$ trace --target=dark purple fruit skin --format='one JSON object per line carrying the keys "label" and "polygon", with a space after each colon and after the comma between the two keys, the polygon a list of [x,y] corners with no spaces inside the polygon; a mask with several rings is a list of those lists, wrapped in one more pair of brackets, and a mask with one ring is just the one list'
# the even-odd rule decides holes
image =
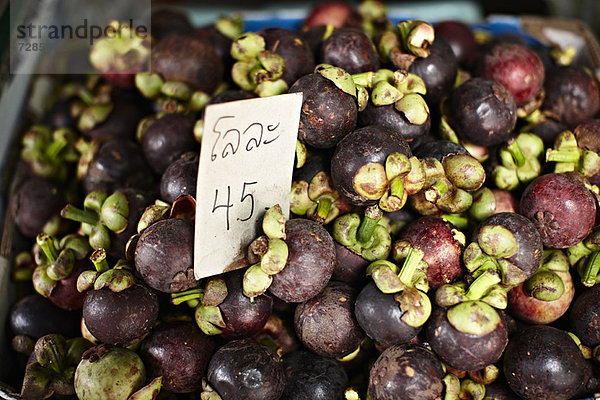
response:
{"label": "dark purple fruit skin", "polygon": [[224,321],[226,325],[222,330],[221,337],[227,340],[239,339],[251,336],[260,331],[266,323],[271,314],[273,303],[273,299],[269,296],[264,294],[254,297],[252,300],[244,295],[242,290],[243,270],[237,270],[223,275],[227,288],[227,296],[223,302],[218,305]]}
{"label": "dark purple fruit skin", "polygon": [[122,346],[127,346],[140,341],[149,333],[158,316],[159,306],[157,296],[152,290],[141,284],[134,284],[133,286],[120,292],[114,292],[107,288],[89,291],[86,296],[83,308],[83,317],[86,326],[92,335],[103,343]]}
{"label": "dark purple fruit skin", "polygon": [[496,80],[506,87],[513,95],[517,106],[523,106],[536,97],[543,88],[545,73],[545,69],[542,61],[539,56],[535,52],[525,45],[514,43],[500,42],[495,45],[488,48],[480,55],[475,73],[480,76]]}
{"label": "dark purple fruit skin", "polygon": [[67,337],[75,337],[80,335],[80,326],[81,312],[77,311],[69,311],[58,307],[45,298],[37,294],[32,294],[21,299],[13,305],[10,314],[10,326],[11,330],[14,335],[26,335],[37,339],[45,335],[52,333],[57,333]]}
{"label": "dark purple fruit skin", "polygon": [[364,206],[374,204],[377,200],[369,200],[357,193],[353,185],[354,176],[364,164],[377,163],[384,165],[389,154],[398,152],[410,157],[412,154],[409,146],[399,133],[392,129],[375,125],[356,129],[339,142],[331,159],[331,175],[334,187],[355,206]]}
{"label": "dark purple fruit skin", "polygon": [[548,119],[540,123],[523,131],[533,133],[540,137],[543,140],[545,147],[553,147],[556,136],[567,129],[565,125],[557,121],[550,119]]}
{"label": "dark purple fruit skin", "polygon": [[451,48],[459,65],[466,67],[470,66],[477,53],[478,46],[471,28],[463,22],[449,20],[436,23],[435,30],[436,39],[443,38]]}
{"label": "dark purple fruit skin", "polygon": [[335,260],[335,250],[332,237],[322,226],[311,220],[297,218],[287,221],[285,225],[286,241],[288,248],[288,258],[284,269],[277,274],[273,275],[273,281],[269,289],[273,295],[284,301],[297,303],[306,301],[318,294],[327,284],[332,276]]}
{"label": "dark purple fruit skin", "polygon": [[330,358],[320,356],[304,350],[298,350],[285,357],[283,365],[286,377],[286,385],[281,400],[340,400],[344,399],[344,392],[348,385],[348,377],[344,369],[339,362]]}
{"label": "dark purple fruit skin", "polygon": [[305,347],[317,354],[325,357],[338,358],[348,355],[358,348],[365,336],[354,315],[354,305],[356,297],[356,291],[346,284],[339,282],[331,282],[321,293],[304,303],[297,306],[294,316],[294,323],[296,334]]}
{"label": "dark purple fruit skin", "polygon": [[66,203],[63,191],[55,184],[47,180],[36,177],[32,177],[27,179],[20,185],[15,194],[14,217],[15,224],[20,232],[25,236],[29,238],[35,238],[42,230],[46,222],[52,217],[59,214],[60,210]]}
{"label": "dark purple fruit skin", "polygon": [[194,30],[187,15],[179,11],[172,9],[160,9],[153,12],[151,16],[151,29],[152,35],[155,40],[159,41],[169,36],[189,34]]}
{"label": "dark purple fruit skin", "polygon": [[135,268],[145,282],[152,288],[165,293],[172,293],[190,289],[196,286],[197,282],[194,276],[193,264],[194,244],[194,222],[176,218],[171,218],[156,222],[144,230],[137,243],[135,251]]}
{"label": "dark purple fruit skin", "polygon": [[508,139],[515,126],[517,117],[515,100],[510,92],[499,82],[486,78],[477,77],[468,80],[459,86],[451,95],[449,99],[450,124],[460,138],[477,145],[484,146],[489,146],[501,144]]}
{"label": "dark purple fruit skin", "polygon": [[308,45],[299,33],[283,28],[273,27],[260,30],[257,33],[265,39],[266,49],[275,52],[283,58],[285,63],[285,67],[281,78],[290,86],[300,78],[305,75],[309,74],[313,71],[315,64],[313,53]]}
{"label": "dark purple fruit skin", "polygon": [[337,88],[334,83],[318,74],[308,74],[297,80],[289,89],[289,93],[303,92],[303,103],[300,116],[298,136],[301,141],[315,148],[332,148],[344,137],[356,127],[357,119],[357,109],[356,100],[351,96]]}
{"label": "dark purple fruit skin", "polygon": [[395,109],[393,104],[381,106],[374,106],[370,100],[365,109],[358,114],[358,118],[359,126],[380,125],[388,127],[397,131],[401,134],[403,138],[410,142],[429,133],[431,126],[431,119],[429,116],[424,124],[413,124],[407,120],[403,113]]}
{"label": "dark purple fruit skin", "polygon": [[57,281],[56,285],[52,290],[48,299],[60,308],[68,310],[77,310],[82,308],[85,300],[85,292],[79,292],[76,286],[77,280],[80,274],[91,267],[91,264],[88,258],[85,258],[80,260],[76,260],[72,272],[67,278]]}
{"label": "dark purple fruit skin", "polygon": [[285,376],[283,368],[277,356],[267,347],[254,341],[244,339],[231,341],[216,351],[209,363],[207,371],[207,380],[211,387],[215,389],[223,399],[267,400],[274,400],[279,399],[285,387]]}
{"label": "dark purple fruit skin", "polygon": [[85,134],[89,138],[96,138],[102,136],[107,136],[116,137],[133,140],[140,119],[144,117],[146,110],[139,105],[145,103],[139,94],[136,96],[121,96],[113,98],[113,110],[104,121]]}
{"label": "dark purple fruit skin", "polygon": [[597,112],[600,107],[600,101],[599,88],[596,79],[588,74],[581,68],[573,66],[563,66],[550,71],[544,83],[545,95],[541,110],[549,113],[558,120],[562,122],[570,128],[574,128],[578,124],[592,117]]}
{"label": "dark purple fruit skin", "polygon": [[597,286],[581,291],[577,298],[573,302],[569,314],[570,327],[575,335],[587,346],[594,347],[600,344],[600,287]]}
{"label": "dark purple fruit skin", "polygon": [[542,241],[539,233],[534,224],[530,220],[519,214],[511,212],[503,212],[494,214],[480,222],[474,231],[472,237],[473,242],[477,240],[480,231],[484,226],[491,225],[500,225],[512,232],[516,240],[518,247],[517,252],[513,255],[504,259],[515,265],[525,273],[528,279],[537,271],[540,264],[543,250]]}
{"label": "dark purple fruit skin", "polygon": [[552,173],[540,176],[531,182],[524,191],[520,201],[520,213],[530,219],[536,227],[545,246],[556,248],[566,248],[577,244],[589,234],[594,225],[596,214],[595,200],[591,192],[574,175]]}
{"label": "dark purple fruit skin", "polygon": [[195,122],[193,118],[180,114],[167,114],[150,125],[143,136],[142,141],[142,146],[144,155],[153,171],[161,175],[171,163],[175,161],[183,154],[187,152],[196,152],[198,149],[198,144],[194,137],[193,131]]}
{"label": "dark purple fruit skin", "polygon": [[196,190],[198,170],[198,163],[199,157],[197,153],[193,152],[188,152],[183,154],[176,160],[171,163],[165,170],[161,177],[160,186],[160,191],[161,199],[172,204],[180,195],[190,195],[196,198]]}
{"label": "dark purple fruit skin", "polygon": [[378,70],[380,66],[380,61],[372,41],[361,30],[352,28],[341,28],[334,31],[322,44],[320,54],[320,62],[337,66],[342,68],[351,74]]}
{"label": "dark purple fruit skin", "polygon": [[419,158],[431,157],[436,159],[441,162],[443,161],[444,157],[453,154],[471,154],[461,145],[450,141],[442,140],[435,140],[430,142],[424,143],[418,146],[413,149],[413,155]]}
{"label": "dark purple fruit skin", "polygon": [[187,322],[174,322],[160,325],[153,329],[142,343],[139,353],[147,369],[149,377],[153,378],[162,376],[162,387],[166,390],[177,393],[189,393],[200,389],[210,359],[216,348],[214,339],[204,334],[195,324]]}
{"label": "dark purple fruit skin", "polygon": [[471,371],[478,370],[497,361],[502,354],[508,340],[506,327],[502,318],[496,328],[491,332],[483,336],[479,336],[459,331],[451,325],[447,318],[445,309],[438,307],[434,307],[430,317],[425,326],[425,335],[433,350],[442,360],[453,368],[460,370]]}
{"label": "dark purple fruit skin", "polygon": [[202,27],[196,29],[193,34],[194,37],[207,41],[212,45],[216,53],[222,60],[225,71],[229,71],[233,64],[234,60],[230,53],[232,41],[231,39],[224,35],[213,25]]}
{"label": "dark purple fruit skin", "polygon": [[414,338],[420,332],[422,327],[413,327],[404,323],[401,319],[404,313],[400,308],[400,304],[395,300],[393,294],[385,294],[378,289],[374,282],[371,281],[362,289],[357,298],[355,305],[355,313],[358,323],[370,338],[385,346],[398,344],[407,342]]}
{"label": "dark purple fruit skin", "polygon": [[493,382],[485,386],[486,387],[485,396],[491,398],[488,400],[519,400],[519,398],[507,385],[503,380],[497,379]]}
{"label": "dark purple fruit skin", "polygon": [[458,65],[456,58],[450,46],[440,37],[436,37],[433,43],[429,48],[430,52],[429,56],[425,58],[417,58],[410,66],[408,72],[418,75],[423,79],[427,90],[425,97],[428,104],[439,104],[442,98],[452,90],[455,81]]}
{"label": "dark purple fruit skin", "polygon": [[109,193],[113,193],[116,189],[129,187],[143,189],[148,189],[153,185],[154,179],[149,170],[148,164],[143,155],[142,150],[138,144],[130,140],[119,138],[114,139],[108,139],[100,144],[98,149],[89,165],[84,181],[84,189],[88,192],[95,190],[104,190]]}
{"label": "dark purple fruit skin", "polygon": [[340,281],[346,283],[352,287],[359,288],[363,286],[366,279],[366,269],[370,262],[359,255],[350,250],[346,247],[336,242],[334,244],[336,253],[334,271],[333,270],[332,280]]}
{"label": "dark purple fruit skin", "polygon": [[424,255],[422,260],[427,263],[427,278],[431,289],[436,289],[445,284],[453,282],[459,279],[464,275],[464,271],[461,265],[462,247],[460,243],[455,239],[452,231],[453,227],[451,224],[436,216],[426,216],[420,218],[408,225],[399,237],[399,240],[406,240],[410,242],[413,247],[423,251]]}
{"label": "dark purple fruit skin", "polygon": [[233,89],[229,89],[221,92],[217,94],[210,99],[209,104],[218,104],[232,101],[243,100],[252,98],[256,98],[255,94],[251,92],[239,89],[237,90]]}
{"label": "dark purple fruit skin", "polygon": [[123,189],[118,189],[117,192],[124,194],[128,201],[129,213],[127,219],[128,223],[126,229],[119,233],[111,233],[111,246],[107,253],[110,256],[116,259],[125,258],[125,250],[128,240],[137,233],[137,229],[138,221],[148,205],[151,203],[150,196],[140,190],[132,188],[127,188]]}
{"label": "dark purple fruit skin", "polygon": [[406,399],[433,400],[441,398],[444,386],[442,380],[444,373],[441,363],[433,352],[422,345],[410,343],[391,346],[381,354],[371,369],[369,379],[368,392],[372,400],[387,400]]}
{"label": "dark purple fruit skin", "polygon": [[214,91],[222,80],[224,75],[224,69],[222,60],[208,41],[185,35],[172,35],[158,42],[152,49],[151,62],[152,71],[161,75],[165,81],[181,81],[187,84],[194,90],[200,90],[210,94]]}
{"label": "dark purple fruit skin", "polygon": [[564,400],[572,398],[589,379],[589,370],[579,348],[573,340],[567,333],[556,328],[544,325],[534,325],[521,330],[518,335],[513,336],[507,346],[503,359],[504,374],[511,389],[523,399],[550,400]]}

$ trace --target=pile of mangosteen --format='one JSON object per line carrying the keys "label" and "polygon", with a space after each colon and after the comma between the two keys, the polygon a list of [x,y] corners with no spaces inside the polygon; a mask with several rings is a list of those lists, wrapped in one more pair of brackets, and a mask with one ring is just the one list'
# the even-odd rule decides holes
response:
{"label": "pile of mangosteen", "polygon": [[[15,188],[9,202],[8,219],[16,228],[12,248],[12,280],[19,298],[9,312],[11,369],[6,381],[25,399],[202,399],[207,400],[386,399],[578,399],[600,392],[600,130],[598,81],[589,65],[569,48],[542,46],[520,37],[477,34],[462,22],[390,21],[381,1],[365,0],[357,7],[333,1],[314,8],[296,31],[275,27],[247,33],[239,16],[220,17],[212,26],[195,27],[178,11],[157,10],[152,17],[152,39],[127,42],[129,25],[114,24],[122,36],[118,46],[100,40],[89,54],[97,75],[61,77],[46,115],[23,129]],[[276,203],[263,214],[262,233],[247,245],[245,267],[197,281],[193,270],[195,197],[204,111],[207,105],[288,93],[303,93],[288,216]],[[150,59],[150,72],[141,68]]]}

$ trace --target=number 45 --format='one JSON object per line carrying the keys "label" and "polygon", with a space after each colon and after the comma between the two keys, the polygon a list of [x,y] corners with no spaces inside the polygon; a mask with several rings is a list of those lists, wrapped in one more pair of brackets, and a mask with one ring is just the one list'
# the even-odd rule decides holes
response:
{"label": "number 45", "polygon": [[[225,204],[221,204],[217,205],[219,194],[219,190],[215,188],[215,194],[213,206],[212,213],[214,213],[220,208],[225,208],[226,214],[226,229],[229,230],[230,228],[230,209],[235,206],[231,201],[231,187],[229,184],[227,187],[227,199]],[[256,182],[244,182],[243,184],[241,196],[240,200],[238,204],[241,205],[244,201],[249,200],[251,205],[249,215],[244,218],[239,218],[238,220],[243,222],[248,220],[252,218],[255,209],[254,204],[254,198],[252,194],[246,192],[249,185],[253,185],[258,183]]]}

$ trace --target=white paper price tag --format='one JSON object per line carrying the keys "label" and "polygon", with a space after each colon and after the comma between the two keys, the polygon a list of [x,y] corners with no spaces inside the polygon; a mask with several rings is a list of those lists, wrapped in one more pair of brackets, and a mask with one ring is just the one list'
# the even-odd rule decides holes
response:
{"label": "white paper price tag", "polygon": [[285,216],[289,213],[290,191],[302,99],[301,92],[211,105],[206,108],[204,119],[204,132],[202,138],[197,186],[196,204],[194,271],[197,279],[222,273],[245,265],[243,260],[247,247],[261,232],[262,218],[266,210],[276,204],[281,206]]}

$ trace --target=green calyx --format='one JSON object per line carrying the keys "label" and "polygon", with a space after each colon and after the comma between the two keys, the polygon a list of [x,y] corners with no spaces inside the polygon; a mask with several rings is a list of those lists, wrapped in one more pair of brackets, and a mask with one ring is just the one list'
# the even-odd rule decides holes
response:
{"label": "green calyx", "polygon": [[[487,268],[493,264],[495,269],[499,272],[502,278],[502,284],[508,287],[514,287],[526,280],[527,277],[523,271],[506,259],[491,255],[483,251],[478,242],[472,242],[467,246],[463,252],[463,260],[467,269],[473,274],[482,269],[482,267]],[[498,249],[510,249],[510,246],[507,247],[497,246]],[[492,245],[496,246],[496,241],[488,243],[488,247]],[[489,231],[492,233],[491,238],[494,238],[493,231]],[[506,254],[511,253],[508,250]]]}
{"label": "green calyx", "polygon": [[81,338],[66,340],[62,335],[54,334],[49,334],[38,339],[33,347],[33,354],[32,361],[27,364],[21,390],[21,396],[26,399],[33,398],[47,398],[53,395],[70,396],[74,395],[73,380],[76,366],[79,362],[84,351],[91,347],[93,343]]}
{"label": "green calyx", "polygon": [[43,234],[39,234],[36,239],[36,247],[34,248],[36,268],[33,272],[32,278],[33,286],[38,293],[45,297],[49,296],[59,280],[67,278],[71,274],[76,260],[82,259],[87,255],[89,248],[86,238],[72,234],[66,236],[59,241],[49,235]]}
{"label": "green calyx", "polygon": [[538,159],[544,150],[544,145],[542,140],[539,136],[529,133],[520,133],[516,138],[509,141],[508,144],[502,147],[499,152],[501,164],[494,169],[493,174],[494,181],[498,189],[513,190],[522,184],[527,184],[541,174],[541,165]]}
{"label": "green calyx", "polygon": [[[422,326],[426,322],[430,315],[431,311],[431,303],[427,295],[423,292],[414,287],[413,279],[416,275],[417,267],[422,256],[421,251],[417,249],[414,256],[409,255],[402,268],[398,268],[395,264],[385,260],[378,260],[370,264],[367,268],[367,274],[371,275],[378,289],[384,293],[389,294],[394,294],[394,298],[403,312],[401,319],[407,324],[414,327]],[[404,283],[402,279],[408,280],[408,284]]]}
{"label": "green calyx", "polygon": [[290,210],[297,215],[305,215],[309,218],[322,225],[330,222],[334,219],[341,213],[340,206],[343,200],[341,200],[338,192],[333,188],[333,184],[328,173],[320,171],[312,178],[310,182],[300,181],[296,181],[292,182],[290,201]]}
{"label": "green calyx", "polygon": [[114,292],[120,292],[129,288],[135,284],[135,277],[131,271],[132,267],[124,260],[119,260],[112,268],[106,259],[106,253],[104,249],[99,249],[90,254],[90,259],[95,267],[96,271],[85,271],[80,274],[77,281],[77,289],[81,292],[93,289],[98,290],[103,288],[107,288]]}
{"label": "green calyx", "polygon": [[453,154],[443,158],[442,163],[446,177],[457,187],[465,190],[472,191],[478,190],[484,183],[486,176],[484,168],[479,161],[470,155],[466,154]]}
{"label": "green calyx", "polygon": [[36,175],[62,181],[66,180],[68,171],[68,164],[77,162],[79,158],[79,153],[75,146],[78,138],[74,131],[68,128],[62,128],[52,131],[48,127],[40,125],[34,125],[23,135],[21,157],[28,162]]}
{"label": "green calyx", "polygon": [[490,188],[486,187],[482,187],[474,193],[473,198],[473,202],[471,206],[468,211],[469,215],[477,221],[481,221],[490,216],[496,211],[496,198],[494,194]]}
{"label": "green calyx", "polygon": [[222,333],[222,329],[226,327],[226,325],[223,319],[220,309],[216,306],[209,306],[199,305],[196,309],[194,314],[195,320],[198,326],[205,334],[210,335],[217,335]]}
{"label": "green calyx", "polygon": [[548,270],[538,270],[533,276],[524,282],[523,287],[523,291],[528,295],[542,301],[553,301],[559,299],[564,292],[565,288],[562,279],[555,272]]}
{"label": "green calyx", "polygon": [[410,53],[418,57],[428,57],[430,50],[427,48],[433,43],[435,36],[434,29],[432,25],[424,21],[404,20],[406,21],[400,21],[397,26],[402,42],[404,49]]}
{"label": "green calyx", "polygon": [[285,69],[285,61],[280,55],[273,51],[264,49],[266,45],[263,37],[255,33],[246,33],[233,41],[231,48],[231,55],[237,61],[233,66],[231,75],[234,82],[242,89],[255,92],[258,96],[263,97],[277,95],[283,93],[288,89],[287,84],[284,80],[280,79]]}
{"label": "green calyx", "polygon": [[341,68],[328,64],[320,64],[315,67],[314,72],[319,74],[325,78],[329,80],[335,84],[337,88],[350,95],[356,98],[357,94],[356,86],[352,76],[348,72]]}
{"label": "green calyx", "polygon": [[149,61],[150,54],[151,40],[149,35],[138,35],[134,32],[135,28],[127,23],[120,23],[117,21],[112,21],[109,26],[112,30],[112,34],[97,40],[92,47],[89,57],[91,63],[96,70],[104,73],[108,72],[115,73],[129,73],[133,70],[140,69]]}
{"label": "green calyx", "polygon": [[243,17],[239,14],[234,14],[230,16],[219,16],[214,24],[215,28],[222,34],[231,40],[235,40],[242,35],[243,31]]}
{"label": "green calyx", "polygon": [[243,278],[243,292],[248,297],[253,298],[266,292],[273,280],[272,276],[280,272],[284,269],[287,262],[288,254],[288,247],[285,241],[285,224],[286,220],[280,205],[275,205],[267,210],[263,218],[262,226],[264,234],[256,239],[249,245],[248,254],[248,258],[253,261],[258,261],[247,269]]}
{"label": "green calyx", "polygon": [[514,234],[507,228],[501,225],[485,225],[480,230],[478,236],[477,241],[482,250],[487,254],[497,258],[505,258],[513,256],[518,250],[518,245]]}
{"label": "green calyx", "polygon": [[102,190],[98,190],[89,193],[84,200],[83,209],[76,208],[74,205],[69,204],[62,209],[60,214],[64,218],[72,220],[81,223],[81,229],[83,233],[89,237],[90,246],[94,249],[102,248],[106,249],[110,248],[110,240],[109,231],[116,233],[120,233],[126,229],[128,224],[129,208],[129,203],[125,195],[120,192],[115,192],[109,196]]}
{"label": "green calyx", "polygon": [[138,222],[137,228],[137,232],[140,233],[144,231],[148,227],[158,221],[168,218],[171,210],[171,206],[167,203],[163,201],[159,200],[155,200],[154,204],[147,207],[142,214]]}
{"label": "green calyx", "polygon": [[389,212],[397,211],[403,207],[407,200],[408,196],[412,195],[420,191],[424,187],[426,179],[426,172],[420,160],[413,156],[409,158],[405,155],[401,153],[390,153],[386,159],[384,171],[386,180],[388,181],[387,190],[379,199],[379,205],[382,210]]}
{"label": "green calyx", "polygon": [[458,304],[448,309],[447,314],[448,321],[456,329],[461,332],[478,336],[484,336],[494,331],[501,323],[500,317],[496,310],[489,305],[481,301],[474,301],[470,300]]}
{"label": "green calyx", "polygon": [[360,255],[367,260],[372,261],[387,258],[391,249],[391,238],[386,228],[379,223],[382,217],[381,210],[376,206],[371,206],[366,210],[363,219],[356,213],[345,214],[335,219],[332,227],[334,239],[340,244],[346,247],[355,253]]}
{"label": "green calyx", "polygon": [[588,178],[600,172],[600,157],[596,152],[579,147],[576,137],[571,131],[566,130],[558,134],[555,139],[554,148],[546,150],[546,161],[551,161],[555,162],[555,173],[561,173],[575,171],[579,172]]}
{"label": "green calyx", "polygon": [[159,74],[146,72],[136,73],[135,82],[136,86],[143,96],[150,99],[154,99],[160,105],[163,112],[168,113],[179,113],[196,112],[200,111],[207,105],[210,100],[210,95],[202,91],[194,91],[186,83],[179,81],[164,81]]}
{"label": "green calyx", "polygon": [[600,282],[600,251],[594,251],[589,255],[585,258],[579,261],[577,265],[577,270],[580,276],[582,284],[587,287],[591,287],[595,285]]}

